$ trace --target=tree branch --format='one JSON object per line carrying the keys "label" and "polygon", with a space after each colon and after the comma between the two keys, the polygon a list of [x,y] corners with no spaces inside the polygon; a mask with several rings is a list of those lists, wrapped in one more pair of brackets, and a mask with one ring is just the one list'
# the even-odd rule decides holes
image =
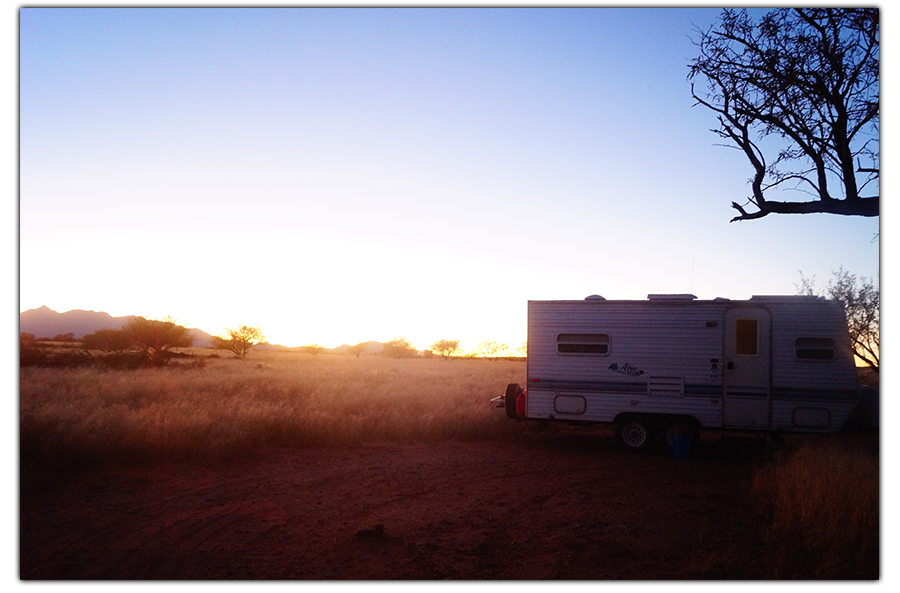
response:
{"label": "tree branch", "polygon": [[[700,54],[690,66],[690,82],[701,75],[707,81],[706,92],[701,95],[691,84],[691,93],[696,102],[718,114],[719,128],[713,131],[743,151],[753,168],[752,202],[759,210],[751,213],[736,203],[731,204],[740,214],[732,220],[753,220],[774,213],[830,213],[855,216],[878,216],[880,208],[879,196],[861,196],[861,190],[878,180],[879,96],[878,8],[786,9],[771,10],[756,24],[744,10],[723,10],[719,25],[700,32],[695,44]],[[779,202],[766,198],[791,178],[815,191],[817,200],[806,202]],[[766,159],[765,137],[774,138],[774,158]],[[870,160],[864,168],[860,156]]]}
{"label": "tree branch", "polygon": [[730,222],[758,219],[771,214],[806,214],[821,213],[854,216],[874,217],[879,215],[879,198],[874,196],[869,198],[859,198],[855,201],[839,200],[829,200],[825,201],[819,200],[808,202],[788,202],[766,201],[758,205],[760,209],[756,212],[748,212],[736,202],[732,202],[732,207],[740,212],[739,216],[734,217]]}

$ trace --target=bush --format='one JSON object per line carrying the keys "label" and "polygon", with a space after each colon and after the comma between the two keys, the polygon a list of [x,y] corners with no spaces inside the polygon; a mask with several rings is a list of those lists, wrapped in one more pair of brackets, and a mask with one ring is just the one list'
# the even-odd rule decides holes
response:
{"label": "bush", "polygon": [[40,366],[46,362],[46,353],[34,335],[23,331],[20,335],[20,344],[19,348],[20,362],[20,367]]}
{"label": "bush", "polygon": [[177,324],[170,318],[159,320],[147,319],[142,317],[131,318],[123,329],[130,337],[137,348],[144,353],[150,366],[164,366],[172,356],[171,349],[191,347],[193,341],[189,329]]}

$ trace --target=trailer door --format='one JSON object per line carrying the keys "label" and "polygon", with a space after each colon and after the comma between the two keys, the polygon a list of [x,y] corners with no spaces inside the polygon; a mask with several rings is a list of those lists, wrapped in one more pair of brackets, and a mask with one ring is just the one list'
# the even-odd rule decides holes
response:
{"label": "trailer door", "polygon": [[771,313],[765,308],[733,308],[725,312],[725,361],[725,392],[723,410],[723,425],[727,427],[758,429],[770,428],[771,342]]}

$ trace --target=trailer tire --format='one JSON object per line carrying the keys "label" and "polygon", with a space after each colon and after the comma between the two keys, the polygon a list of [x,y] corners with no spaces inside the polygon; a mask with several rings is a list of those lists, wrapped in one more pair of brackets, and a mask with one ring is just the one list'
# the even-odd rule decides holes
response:
{"label": "trailer tire", "polygon": [[504,401],[504,405],[508,419],[517,419],[516,402],[517,398],[523,391],[520,385],[515,383],[511,383],[507,387]]}
{"label": "trailer tire", "polygon": [[627,416],[616,421],[615,428],[615,438],[618,444],[626,450],[633,451],[639,451],[647,449],[651,443],[653,434],[651,424],[646,418],[639,416]]}

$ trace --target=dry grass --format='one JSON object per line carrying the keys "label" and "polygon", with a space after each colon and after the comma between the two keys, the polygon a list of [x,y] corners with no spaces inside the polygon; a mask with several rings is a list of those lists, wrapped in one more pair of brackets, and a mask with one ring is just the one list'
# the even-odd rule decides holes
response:
{"label": "dry grass", "polygon": [[780,452],[773,461],[754,471],[753,491],[765,512],[769,524],[767,552],[770,573],[774,579],[877,579],[879,575],[879,469],[877,453],[853,446],[843,439],[829,441],[803,442],[797,447]]}
{"label": "dry grass", "polygon": [[[22,368],[20,376],[20,440],[23,466],[73,468],[108,462],[143,464],[176,459],[221,460],[250,456],[276,446],[348,446],[381,441],[421,442],[508,439],[522,428],[488,407],[490,398],[500,394],[509,382],[524,383],[525,364],[513,361],[396,359],[254,351],[244,362],[227,356],[195,358],[201,365],[183,362],[170,368],[110,371],[93,368]],[[751,492],[763,511],[765,542],[724,549],[698,572],[704,575],[744,574],[733,567],[748,565],[747,574],[765,573],[769,579],[877,579],[879,575],[879,452],[866,450],[843,438],[805,440],[799,437],[754,470]]]}
{"label": "dry grass", "polygon": [[20,378],[20,421],[22,461],[59,464],[116,461],[138,463],[177,458],[219,459],[252,453],[268,446],[348,445],[383,440],[416,441],[501,438],[516,428],[500,414],[489,410],[489,399],[501,393],[509,382],[524,382],[525,365],[519,362],[477,360],[401,359],[267,352],[255,352],[243,362],[229,357],[200,359],[204,364],[178,365],[170,368],[113,371],[85,368],[64,369],[22,368]]}

